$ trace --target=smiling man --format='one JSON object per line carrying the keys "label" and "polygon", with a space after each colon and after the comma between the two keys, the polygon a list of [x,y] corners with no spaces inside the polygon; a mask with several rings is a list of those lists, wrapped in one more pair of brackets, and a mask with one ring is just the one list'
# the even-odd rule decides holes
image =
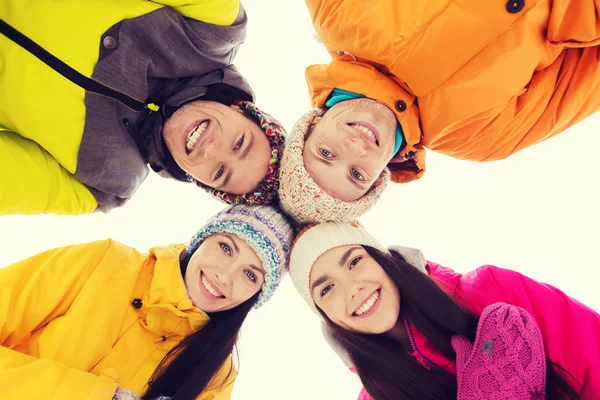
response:
{"label": "smiling man", "polygon": [[[281,167],[279,195],[283,209],[302,223],[356,219],[376,203],[389,179],[398,184],[420,179],[426,170],[425,148],[459,159],[482,162],[502,159],[556,135],[600,109],[600,17],[597,0],[570,1],[566,0],[503,0],[450,2],[439,0],[418,3],[393,0],[305,0],[317,34],[332,57],[329,65],[312,65],[307,68],[306,77],[314,109],[300,119],[288,137]],[[577,154],[570,149],[565,154]]]}
{"label": "smiling man", "polygon": [[192,0],[184,3],[171,0],[119,2],[113,0],[92,5],[84,1],[61,3],[39,1],[32,4],[9,0],[0,5],[0,98],[4,100],[0,105],[0,214],[78,214],[98,211],[107,212],[126,203],[135,193],[148,174],[149,167],[163,177],[196,184],[226,203],[265,204],[271,202],[278,186],[278,164],[284,141],[284,131],[280,124],[253,104],[254,94],[248,83],[232,63],[246,35],[247,15],[238,0]]}

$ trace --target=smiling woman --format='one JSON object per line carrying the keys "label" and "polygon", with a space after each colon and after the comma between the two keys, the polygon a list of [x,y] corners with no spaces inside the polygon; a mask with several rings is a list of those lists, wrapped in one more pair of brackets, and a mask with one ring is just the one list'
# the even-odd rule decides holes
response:
{"label": "smiling woman", "polygon": [[[250,310],[259,307],[270,299],[286,272],[293,233],[292,224],[274,207],[237,205],[228,207],[209,220],[187,244],[152,248],[148,255],[111,240],[76,245],[49,251],[0,269],[0,320],[0,380],[4,396],[12,398],[62,398],[127,399],[143,395],[146,400],[167,396],[177,400],[228,400],[236,374],[231,358],[241,326]],[[36,375],[36,385],[23,384]]]}
{"label": "smiling woman", "polygon": [[[353,370],[358,373],[365,388],[359,399],[393,400],[397,399],[440,400],[506,398],[518,400],[536,398],[561,399],[600,398],[600,346],[595,338],[600,330],[600,315],[557,289],[511,271],[488,265],[464,275],[437,264],[426,261],[420,251],[399,246],[387,249],[357,223],[330,222],[307,227],[297,235],[290,259],[290,274],[296,288],[312,310],[323,319],[324,333],[330,344]],[[581,341],[594,343],[590,347],[580,348]],[[482,341],[481,336],[494,339]]]}

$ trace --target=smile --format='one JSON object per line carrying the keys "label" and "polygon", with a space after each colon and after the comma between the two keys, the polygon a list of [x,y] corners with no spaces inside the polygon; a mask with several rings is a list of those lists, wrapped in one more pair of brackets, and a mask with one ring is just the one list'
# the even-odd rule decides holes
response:
{"label": "smile", "polygon": [[207,129],[210,123],[208,120],[203,120],[192,128],[188,133],[186,137],[186,151],[189,155],[193,151],[198,141],[201,136]]}
{"label": "smile", "polygon": [[379,304],[380,294],[380,289],[378,289],[374,292],[359,305],[352,315],[355,316],[367,316],[373,313],[370,311],[375,311],[376,307],[373,307]]}
{"label": "smile", "polygon": [[201,273],[201,283],[203,287],[206,291],[208,293],[204,293],[210,295],[216,299],[221,298],[225,298],[225,296],[216,288],[211,283],[208,278],[205,277],[203,273]]}
{"label": "smile", "polygon": [[347,124],[357,131],[362,137],[376,145],[379,146],[379,135],[377,129],[373,126],[367,123],[361,122],[352,122]]}

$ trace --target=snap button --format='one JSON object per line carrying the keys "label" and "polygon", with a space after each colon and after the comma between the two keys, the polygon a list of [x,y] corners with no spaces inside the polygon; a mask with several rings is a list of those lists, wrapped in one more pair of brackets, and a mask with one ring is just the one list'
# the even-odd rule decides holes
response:
{"label": "snap button", "polygon": [[405,160],[414,160],[416,157],[417,153],[413,151],[408,151],[404,157]]}
{"label": "snap button", "polygon": [[405,111],[407,107],[405,102],[402,100],[398,100],[395,104],[395,109],[399,112],[403,112]]}
{"label": "snap button", "polygon": [[106,36],[103,40],[103,46],[107,49],[111,49],[115,48],[117,43],[115,38],[111,36]]}
{"label": "snap button", "polygon": [[139,309],[141,308],[143,304],[141,299],[137,298],[133,300],[132,304],[134,308]]}
{"label": "snap button", "polygon": [[525,4],[525,0],[509,0],[507,3],[506,8],[508,12],[514,14],[519,12],[524,8]]}

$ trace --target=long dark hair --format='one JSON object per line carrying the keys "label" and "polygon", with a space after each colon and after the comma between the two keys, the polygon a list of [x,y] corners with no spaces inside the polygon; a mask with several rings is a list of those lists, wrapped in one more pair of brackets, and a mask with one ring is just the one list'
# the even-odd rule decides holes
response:
{"label": "long dark hair", "polygon": [[[457,398],[457,379],[442,369],[436,368],[426,369],[407,353],[399,342],[385,335],[370,335],[351,332],[336,325],[320,310],[327,322],[336,340],[349,354],[364,386],[369,395],[376,400],[416,399],[421,400],[445,400]],[[400,254],[393,252],[390,256],[373,248],[365,246],[366,251],[382,267],[399,289],[401,300],[401,314],[399,318],[403,317],[422,332],[435,348],[449,359],[454,360],[456,355],[451,345],[451,336],[458,334],[474,342],[478,321],[478,317],[464,309],[448,295],[430,278],[406,262]],[[575,400],[580,398],[573,388],[567,383],[557,371],[567,372],[547,359],[546,400],[565,399]]]}
{"label": "long dark hair", "polygon": [[[148,389],[143,398],[151,399],[160,396],[169,396],[176,400],[194,400],[204,391],[209,388],[217,390],[225,384],[232,374],[233,364],[227,376],[219,382],[208,384],[234,351],[241,326],[255,303],[260,293],[260,291],[251,298],[233,309],[209,314],[210,321],[205,327],[189,335],[168,352],[155,370],[148,383]],[[191,255],[179,258],[183,277]]]}

